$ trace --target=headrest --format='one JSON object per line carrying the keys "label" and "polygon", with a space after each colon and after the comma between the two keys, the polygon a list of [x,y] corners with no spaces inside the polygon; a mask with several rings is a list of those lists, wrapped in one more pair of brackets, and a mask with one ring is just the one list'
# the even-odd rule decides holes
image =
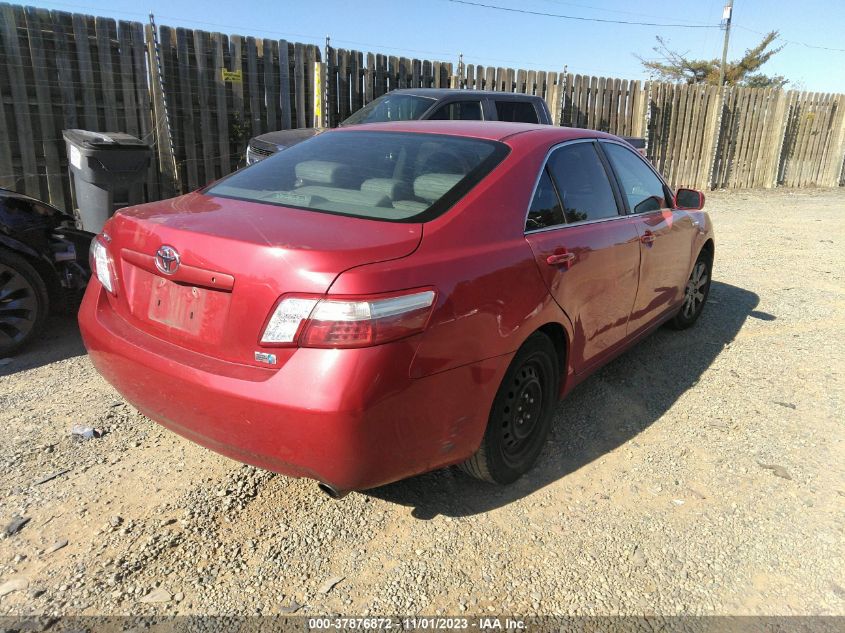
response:
{"label": "headrest", "polygon": [[460,174],[436,173],[429,173],[416,178],[414,182],[414,192],[416,196],[430,202],[434,202],[440,198],[460,181],[465,177]]}
{"label": "headrest", "polygon": [[402,180],[386,178],[373,178],[364,181],[361,186],[361,191],[379,193],[387,196],[392,200],[399,200],[411,197],[409,184]]}
{"label": "headrest", "polygon": [[327,161],[312,160],[298,163],[295,168],[295,176],[301,180],[310,184],[337,185],[342,185],[349,181],[351,173],[350,167],[341,163]]}

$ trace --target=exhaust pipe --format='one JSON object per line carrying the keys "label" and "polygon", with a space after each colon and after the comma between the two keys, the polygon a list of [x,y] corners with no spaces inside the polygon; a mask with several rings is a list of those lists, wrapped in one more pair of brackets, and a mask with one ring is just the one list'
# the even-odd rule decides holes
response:
{"label": "exhaust pipe", "polygon": [[346,496],[350,492],[348,491],[338,490],[329,484],[322,482],[318,482],[318,488],[324,493],[331,498],[335,500],[339,500]]}

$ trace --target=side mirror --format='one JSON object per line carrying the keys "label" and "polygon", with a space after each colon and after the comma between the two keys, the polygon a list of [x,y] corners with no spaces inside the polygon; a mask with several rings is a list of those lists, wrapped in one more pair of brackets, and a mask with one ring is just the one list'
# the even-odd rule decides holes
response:
{"label": "side mirror", "polygon": [[682,188],[677,190],[675,197],[675,207],[679,209],[688,210],[700,210],[704,207],[705,201],[705,197],[703,193],[699,191],[691,189]]}

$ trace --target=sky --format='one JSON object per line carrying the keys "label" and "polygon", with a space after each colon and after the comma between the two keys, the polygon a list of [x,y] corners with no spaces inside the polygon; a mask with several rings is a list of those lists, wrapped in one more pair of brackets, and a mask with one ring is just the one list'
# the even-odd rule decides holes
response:
{"label": "sky", "polygon": [[[19,0],[23,4],[123,19],[144,20],[151,10],[160,24],[324,45],[327,34],[335,47],[454,62],[462,52],[466,63],[543,70],[553,70],[630,79],[649,78],[635,55],[654,59],[655,36],[662,35],[671,48],[694,58],[721,58],[724,32],[718,28],[696,28],[702,25],[719,25],[725,0],[656,0],[636,2],[617,0],[468,0],[477,3],[543,13],[606,20],[696,25],[692,28],[605,23],[504,11],[447,0],[244,0],[237,2],[210,2],[206,0],[147,0],[143,5],[136,0],[69,0],[61,2]],[[845,94],[845,0],[735,0],[728,59],[737,59],[771,30],[779,30],[784,48],[760,70],[766,74],[786,76],[793,89]],[[810,48],[807,44],[835,49]]]}

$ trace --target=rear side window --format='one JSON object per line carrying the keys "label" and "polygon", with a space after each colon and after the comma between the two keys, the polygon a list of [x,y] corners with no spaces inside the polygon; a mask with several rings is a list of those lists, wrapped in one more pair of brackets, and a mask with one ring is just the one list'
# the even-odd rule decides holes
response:
{"label": "rear side window", "polygon": [[660,210],[671,206],[667,201],[665,189],[662,182],[646,164],[640,156],[632,151],[615,143],[604,143],[602,146],[616,173],[631,212],[636,213],[642,213]]}
{"label": "rear side window", "polygon": [[547,170],[544,169],[538,182],[534,197],[528,214],[525,231],[537,230],[559,225],[564,223],[564,217],[559,198]]}
{"label": "rear side window", "polygon": [[549,158],[548,167],[553,177],[563,204],[565,218],[568,223],[618,216],[616,201],[604,166],[592,142],[568,145],[555,150]]}
{"label": "rear side window", "polygon": [[436,110],[430,118],[432,120],[483,120],[482,114],[481,103],[478,101],[458,101],[445,104]]}
{"label": "rear side window", "polygon": [[251,166],[236,172],[205,190],[206,194],[322,212],[401,222],[424,222],[442,213],[462,197],[507,155],[508,149],[504,144],[492,141],[434,134],[416,134],[393,132],[334,131],[325,133],[293,146]]}
{"label": "rear side window", "polygon": [[524,101],[498,100],[495,103],[498,121],[513,122],[538,123],[538,118],[536,110],[533,103]]}

